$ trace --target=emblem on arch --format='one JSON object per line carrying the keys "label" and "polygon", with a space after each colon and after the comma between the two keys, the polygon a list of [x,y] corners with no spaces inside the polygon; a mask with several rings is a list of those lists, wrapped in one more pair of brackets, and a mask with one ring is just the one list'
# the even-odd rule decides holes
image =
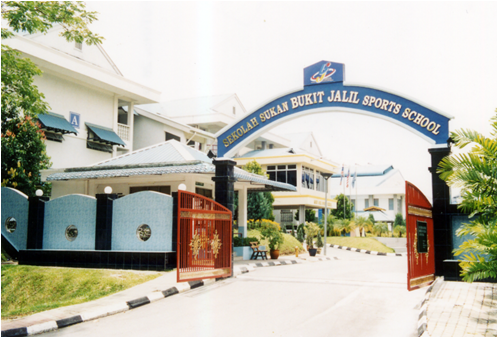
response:
{"label": "emblem on arch", "polygon": [[304,86],[313,85],[324,83],[337,82],[344,82],[344,64],[331,62],[332,61],[321,61],[305,68],[304,71]]}

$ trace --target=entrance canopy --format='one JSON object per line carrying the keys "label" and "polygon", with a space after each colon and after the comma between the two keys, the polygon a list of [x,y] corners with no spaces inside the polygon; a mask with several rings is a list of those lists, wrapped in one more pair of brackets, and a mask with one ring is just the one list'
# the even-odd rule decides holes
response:
{"label": "entrance canopy", "polygon": [[[52,182],[61,181],[107,179],[125,178],[130,181],[138,177],[152,177],[151,181],[167,181],[168,175],[183,174],[201,174],[215,176],[215,167],[206,155],[175,140],[170,140],[159,144],[98,163],[92,166],[77,168],[68,168],[58,172],[44,171],[48,174],[46,181]],[[289,184],[270,180],[263,176],[249,173],[239,168],[235,168],[234,175],[237,181],[246,184],[249,191],[296,191],[296,187]],[[156,177],[160,175],[166,175],[160,180]]]}
{"label": "entrance canopy", "polygon": [[435,146],[446,146],[449,133],[449,120],[453,117],[436,112],[427,106],[395,94],[371,87],[344,84],[344,65],[326,61],[322,61],[304,69],[304,86],[302,90],[285,95],[270,102],[231,125],[226,127],[217,134],[218,146],[218,157],[233,157],[239,149],[273,127],[295,118],[313,113],[334,112],[348,112],[361,114],[384,119],[403,127],[423,138]]}

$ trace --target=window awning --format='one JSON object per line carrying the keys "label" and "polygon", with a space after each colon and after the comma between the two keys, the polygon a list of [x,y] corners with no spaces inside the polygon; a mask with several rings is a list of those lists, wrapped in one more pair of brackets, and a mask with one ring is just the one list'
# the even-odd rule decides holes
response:
{"label": "window awning", "polygon": [[38,115],[38,119],[42,126],[42,128],[46,129],[50,131],[58,132],[64,134],[73,133],[77,135],[76,129],[66,120],[64,116],[59,114],[48,112],[49,113]]}
{"label": "window awning", "polygon": [[88,128],[92,133],[94,135],[89,135],[88,140],[91,141],[101,142],[106,144],[115,145],[120,145],[125,146],[126,144],[124,142],[112,129],[101,126],[96,125],[89,123],[85,123]]}

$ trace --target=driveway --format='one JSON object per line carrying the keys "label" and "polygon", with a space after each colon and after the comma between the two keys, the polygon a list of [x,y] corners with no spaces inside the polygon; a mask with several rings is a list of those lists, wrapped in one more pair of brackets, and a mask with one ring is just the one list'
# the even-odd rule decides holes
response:
{"label": "driveway", "polygon": [[394,249],[396,253],[406,253],[407,251],[407,246],[406,248],[407,243],[407,239],[405,238],[385,237],[375,237],[375,239],[389,247]]}
{"label": "driveway", "polygon": [[411,292],[406,291],[406,257],[375,256],[341,250],[329,249],[328,254],[332,260],[285,266],[259,268],[247,274],[221,281],[155,302],[146,306],[112,316],[76,325],[45,334],[47,336],[417,336],[418,306],[424,297],[425,288]]}

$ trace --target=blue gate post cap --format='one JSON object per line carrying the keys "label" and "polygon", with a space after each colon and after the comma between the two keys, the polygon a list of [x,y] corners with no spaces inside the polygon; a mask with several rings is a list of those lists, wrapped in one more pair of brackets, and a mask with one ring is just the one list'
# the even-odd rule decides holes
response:
{"label": "blue gate post cap", "polygon": [[336,63],[329,61],[321,61],[305,68],[304,69],[304,86],[320,84],[332,82],[344,82],[345,74],[345,65],[340,63]]}

